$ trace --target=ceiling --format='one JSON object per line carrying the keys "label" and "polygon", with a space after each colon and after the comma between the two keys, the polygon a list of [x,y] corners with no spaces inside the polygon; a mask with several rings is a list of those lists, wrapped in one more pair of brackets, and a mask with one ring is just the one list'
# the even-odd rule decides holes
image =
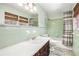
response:
{"label": "ceiling", "polygon": [[[49,17],[47,18],[51,18],[62,17],[63,16],[63,12],[70,10],[72,10],[74,7],[76,3],[39,3],[40,7],[45,11],[47,16]],[[7,5],[13,7],[22,11],[23,12],[27,13],[31,15],[36,16],[36,14],[30,12],[25,9],[23,9],[25,8],[17,5],[19,4],[15,3],[2,3],[3,5]],[[1,4],[0,3],[0,5],[1,5]]]}
{"label": "ceiling", "polygon": [[44,8],[44,10],[47,14],[48,18],[52,18],[61,17],[63,16],[63,12],[70,10],[74,10],[73,9],[75,5],[75,3],[39,3],[39,5],[40,5],[43,10]]}

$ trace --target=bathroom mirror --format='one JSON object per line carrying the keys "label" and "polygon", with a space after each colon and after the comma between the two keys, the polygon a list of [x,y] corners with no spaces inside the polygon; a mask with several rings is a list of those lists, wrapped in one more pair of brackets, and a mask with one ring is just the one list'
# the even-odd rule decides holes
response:
{"label": "bathroom mirror", "polygon": [[29,23],[30,26],[36,26],[37,28],[38,24],[38,17],[34,17],[36,18],[30,18]]}

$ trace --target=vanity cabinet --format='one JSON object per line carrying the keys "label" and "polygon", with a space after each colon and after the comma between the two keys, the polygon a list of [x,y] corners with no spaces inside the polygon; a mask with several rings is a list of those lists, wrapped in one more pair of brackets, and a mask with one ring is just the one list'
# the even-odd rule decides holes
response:
{"label": "vanity cabinet", "polygon": [[49,48],[50,50],[49,41],[40,49],[38,49],[40,50],[36,52],[33,56],[48,56],[50,52]]}
{"label": "vanity cabinet", "polygon": [[28,18],[22,16],[16,15],[12,13],[8,12],[0,12],[0,25],[4,25],[15,26],[19,26],[24,25],[25,27],[28,23]]}
{"label": "vanity cabinet", "polygon": [[78,2],[74,8],[74,17],[76,17],[79,13],[79,4]]}

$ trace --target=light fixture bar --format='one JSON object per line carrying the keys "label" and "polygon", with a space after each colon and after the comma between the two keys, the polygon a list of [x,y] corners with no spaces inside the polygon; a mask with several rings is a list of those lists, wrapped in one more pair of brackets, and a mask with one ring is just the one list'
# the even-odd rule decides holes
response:
{"label": "light fixture bar", "polygon": [[30,12],[36,12],[37,10],[37,9],[34,3],[18,3],[19,6],[23,6],[26,10],[30,10]]}

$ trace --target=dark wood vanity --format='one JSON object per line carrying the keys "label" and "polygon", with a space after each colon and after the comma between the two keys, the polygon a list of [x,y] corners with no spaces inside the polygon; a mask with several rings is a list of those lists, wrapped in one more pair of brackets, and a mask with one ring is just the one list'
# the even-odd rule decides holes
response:
{"label": "dark wood vanity", "polygon": [[74,17],[76,17],[79,13],[79,4],[78,2],[74,8]]}
{"label": "dark wood vanity", "polygon": [[48,56],[50,52],[49,40],[43,47],[36,52],[33,56]]}

